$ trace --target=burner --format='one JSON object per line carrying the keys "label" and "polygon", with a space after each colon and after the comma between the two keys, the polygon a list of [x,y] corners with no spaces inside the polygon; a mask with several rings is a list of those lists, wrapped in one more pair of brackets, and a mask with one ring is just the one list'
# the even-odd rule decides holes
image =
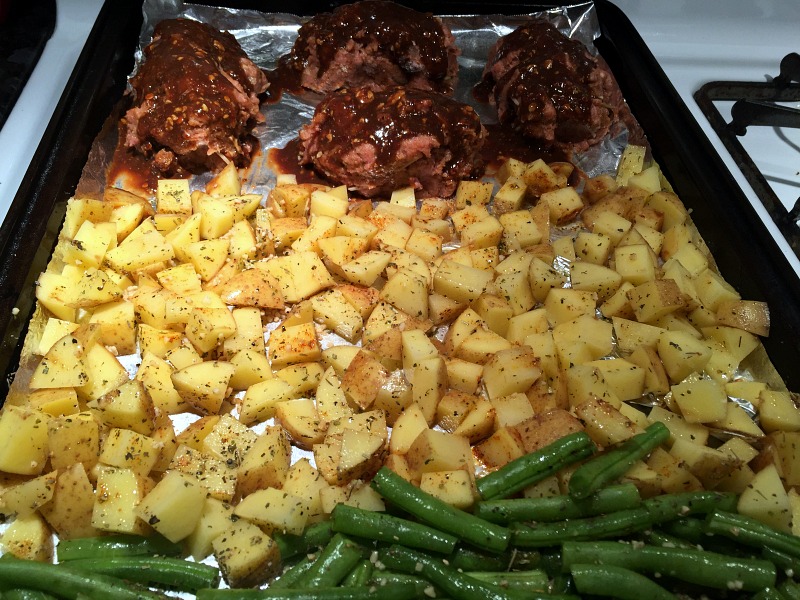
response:
{"label": "burner", "polygon": [[0,25],[0,129],[2,127],[15,104],[30,75],[35,67],[47,41],[54,31],[56,19],[56,0],[34,0],[25,2],[12,2],[4,19]]}
{"label": "burner", "polygon": [[[779,75],[764,82],[713,81],[704,85],[693,95],[700,108],[754,190],[796,255],[800,258],[800,197],[789,207],[779,199],[763,174],[742,144],[739,138],[746,135],[749,127],[800,128],[800,110],[785,105],[800,100],[800,54],[790,52],[781,62]],[[727,123],[717,103],[732,102],[730,109],[731,120]]]}

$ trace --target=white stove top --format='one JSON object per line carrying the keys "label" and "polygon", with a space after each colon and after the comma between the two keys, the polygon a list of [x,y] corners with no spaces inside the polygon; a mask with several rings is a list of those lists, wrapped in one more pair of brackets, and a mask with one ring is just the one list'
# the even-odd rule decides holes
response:
{"label": "white stove top", "polygon": [[[800,51],[796,27],[800,20],[800,4],[795,0],[678,0],[668,2],[651,2],[640,0],[614,0],[636,27],[693,115],[721,155],[739,185],[744,189],[796,272],[800,275],[800,262],[783,239],[767,213],[693,99],[694,92],[706,82],[715,80],[762,81],[778,73],[780,59],[790,52]],[[0,165],[0,218],[6,214],[100,9],[103,0],[58,0],[58,16],[56,29],[27,85],[0,133],[0,147],[5,150]],[[800,195],[800,131],[768,128],[750,128],[742,142],[789,209]]]}

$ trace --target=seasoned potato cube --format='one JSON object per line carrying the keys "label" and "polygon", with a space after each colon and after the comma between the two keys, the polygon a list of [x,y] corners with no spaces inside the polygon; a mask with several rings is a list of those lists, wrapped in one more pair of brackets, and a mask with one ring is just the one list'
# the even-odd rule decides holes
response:
{"label": "seasoned potato cube", "polygon": [[642,283],[627,292],[628,298],[637,320],[641,322],[652,322],[686,307],[686,302],[682,292],[675,281],[671,279],[659,279]]}
{"label": "seasoned potato cube", "polygon": [[693,372],[701,372],[711,357],[711,350],[708,345],[697,339],[690,334],[682,331],[673,331],[663,330],[657,346],[657,351],[672,382],[679,382]]}
{"label": "seasoned potato cube", "polygon": [[677,404],[684,419],[690,423],[707,423],[723,419],[726,415],[726,409],[727,397],[722,387],[713,380],[709,379],[686,380],[671,387],[673,401]]}
{"label": "seasoned potato cube", "polygon": [[670,435],[671,443],[678,439],[684,439],[701,445],[705,445],[708,439],[709,431],[705,425],[698,423],[688,423],[681,415],[672,412],[660,406],[654,406],[648,414],[648,421],[652,423],[658,421],[664,423],[670,431]]}
{"label": "seasoned potato cube", "polygon": [[433,285],[435,292],[459,302],[468,303],[479,297],[493,278],[492,272],[465,265],[452,260],[446,260],[441,263],[434,276]]}
{"label": "seasoned potato cube", "polygon": [[268,488],[255,491],[241,499],[234,509],[234,514],[258,525],[270,532],[275,531],[298,535],[302,533],[306,525],[308,516],[308,501],[302,498],[276,488]]}
{"label": "seasoned potato cube", "polygon": [[579,261],[570,264],[570,281],[573,289],[587,291],[596,293],[599,300],[603,301],[613,295],[620,286],[622,282],[622,278],[620,274],[612,269],[599,264]]}
{"label": "seasoned potato cube", "polygon": [[575,414],[582,422],[586,432],[598,446],[607,447],[620,443],[643,431],[642,428],[622,414],[619,410],[609,403],[597,398],[592,398],[575,407]]}
{"label": "seasoned potato cube", "polygon": [[251,587],[261,584],[279,572],[281,567],[280,553],[277,544],[255,524],[245,519],[240,518],[212,541],[213,550],[225,580],[230,587]]}
{"label": "seasoned potato cube", "polygon": [[495,293],[501,295],[507,300],[515,315],[523,313],[532,309],[536,303],[529,281],[528,274],[524,272],[513,271],[498,274],[494,283]]}
{"label": "seasoned potato cube", "polygon": [[291,463],[291,447],[285,431],[280,426],[268,426],[245,454],[237,470],[237,488],[242,496],[246,496],[256,490],[270,487],[281,488],[285,482]]}
{"label": "seasoned potato cube", "polygon": [[391,277],[381,290],[381,299],[410,315],[417,318],[428,319],[428,285],[426,280],[415,273],[404,271],[399,271]]}
{"label": "seasoned potato cube", "polygon": [[470,509],[474,503],[477,496],[473,481],[467,471],[461,470],[448,470],[422,473],[420,483],[420,489],[457,508],[464,510]]}
{"label": "seasoned potato cube", "polygon": [[486,465],[492,467],[500,467],[517,458],[523,456],[525,452],[518,432],[513,428],[504,427],[496,430],[492,435],[482,441],[473,448],[475,455]]}
{"label": "seasoned potato cube", "polygon": [[237,479],[236,472],[223,461],[198,450],[185,445],[179,445],[168,466],[170,470],[182,472],[195,478],[203,487],[208,496],[227,502],[232,500],[236,492]]}
{"label": "seasoned potato cube", "polygon": [[138,518],[137,509],[140,502],[153,486],[153,481],[146,477],[138,475],[131,469],[111,467],[102,467],[98,473],[91,525],[95,528],[102,531],[143,535],[152,530],[146,522]]}
{"label": "seasoned potato cube", "polygon": [[92,525],[92,516],[95,496],[94,489],[81,463],[77,463],[58,473],[58,478],[53,491],[52,500],[38,510],[57,534],[61,540],[96,536],[98,532]]}
{"label": "seasoned potato cube", "polygon": [[516,392],[525,392],[537,380],[543,371],[539,366],[539,360],[534,354],[531,348],[527,346],[517,346],[517,347],[501,350],[495,354],[485,363],[483,373],[483,382],[490,399],[500,398]]}
{"label": "seasoned potato cube", "polygon": [[281,309],[285,306],[280,283],[272,274],[261,268],[249,268],[238,273],[219,287],[217,291],[224,302],[234,306],[250,306],[267,309]]}
{"label": "seasoned potato cube", "polygon": [[158,483],[143,499],[137,508],[137,515],[162,535],[171,541],[176,542],[189,536],[195,528],[201,516],[205,503],[205,491],[198,480],[190,475],[176,471],[168,471]]}
{"label": "seasoned potato cube", "polygon": [[289,434],[296,446],[310,451],[314,444],[321,443],[325,435],[325,423],[321,420],[314,403],[311,399],[302,398],[278,403],[275,409],[275,418]]}
{"label": "seasoned potato cube", "polygon": [[58,473],[54,471],[44,475],[15,484],[3,490],[0,496],[0,506],[4,515],[9,516],[16,515],[17,518],[24,518],[32,514],[52,499],[55,489]]}
{"label": "seasoned potato cube", "polygon": [[617,246],[614,252],[614,267],[624,280],[630,282],[635,286],[656,279],[656,268],[652,250],[646,243],[621,246]]}
{"label": "seasoned potato cube", "polygon": [[454,470],[463,470],[474,476],[474,463],[469,442],[465,437],[445,432],[429,429],[425,429],[418,435],[405,455],[410,468],[417,473]]}
{"label": "seasoned potato cube", "polygon": [[612,238],[598,231],[596,222],[594,232],[579,232],[574,241],[574,246],[577,258],[581,261],[597,265],[605,265],[610,255],[613,243]]}
{"label": "seasoned potato cube", "polygon": [[330,485],[343,485],[357,479],[368,479],[374,475],[383,463],[386,452],[386,438],[381,432],[372,432],[366,429],[346,428],[340,432],[330,433],[326,436],[324,442],[313,446],[313,450],[316,463],[320,472]]}
{"label": "seasoned potato cube", "polygon": [[321,349],[316,335],[316,331],[313,323],[304,323],[291,326],[281,325],[271,332],[268,342],[268,355],[273,369],[278,369],[292,364],[315,361],[321,359]]}
{"label": "seasoned potato cube", "polygon": [[0,538],[0,543],[5,551],[20,559],[42,562],[48,562],[52,560],[54,547],[52,533],[46,522],[38,514],[34,513],[24,517],[18,517],[5,531]]}
{"label": "seasoned potato cube", "polygon": [[126,429],[112,428],[104,440],[100,454],[99,461],[106,465],[124,468],[130,468],[140,475],[148,475],[154,466],[159,457],[155,439]]}
{"label": "seasoned potato cube", "polygon": [[791,531],[791,505],[786,490],[775,465],[770,464],[756,474],[741,494],[737,506],[737,511],[741,514],[753,518],[786,533]]}
{"label": "seasoned potato cube", "polygon": [[219,361],[206,361],[190,365],[174,372],[171,376],[172,382],[179,394],[185,401],[202,414],[214,414],[218,413],[224,399],[227,395],[229,382],[236,368],[231,363]]}
{"label": "seasoned potato cube", "polygon": [[618,357],[605,360],[597,360],[588,364],[598,368],[603,377],[617,397],[624,402],[640,398],[643,393],[646,372],[643,368],[623,358]]}
{"label": "seasoned potato cube", "polygon": [[742,300],[720,302],[717,308],[717,324],[734,327],[755,335],[765,337],[769,336],[770,322],[769,308],[765,302]]}
{"label": "seasoned potato cube", "polygon": [[94,413],[86,411],[76,414],[52,418],[47,423],[50,460],[52,468],[60,470],[65,469],[77,463],[82,463],[87,471],[91,470],[97,462],[100,451],[100,424]]}
{"label": "seasoned potato cube", "polygon": [[341,389],[350,400],[363,409],[368,409],[375,400],[378,390],[388,378],[389,374],[380,362],[364,351],[360,351],[355,356],[343,373],[341,384]]}
{"label": "seasoned potato cube", "polygon": [[550,218],[557,223],[564,223],[570,220],[581,211],[584,205],[580,195],[571,187],[565,187],[559,189],[543,192],[540,197],[540,202],[544,202],[548,206],[550,214]]}
{"label": "seasoned potato cube", "polygon": [[582,431],[583,427],[579,420],[565,410],[555,409],[544,413],[538,414],[533,417],[514,426],[513,430],[518,437],[526,454],[533,452],[570,433]]}
{"label": "seasoned potato cube", "polygon": [[759,400],[758,409],[761,426],[767,431],[800,431],[800,412],[797,408],[789,392],[764,390],[760,393]]}
{"label": "seasoned potato cube", "polygon": [[597,302],[596,293],[566,288],[552,288],[544,299],[544,304],[550,323],[554,326],[574,320],[583,315],[594,315]]}

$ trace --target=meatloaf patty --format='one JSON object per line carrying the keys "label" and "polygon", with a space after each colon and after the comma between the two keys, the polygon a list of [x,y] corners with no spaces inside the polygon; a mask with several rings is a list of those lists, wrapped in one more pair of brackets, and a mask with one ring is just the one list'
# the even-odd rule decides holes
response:
{"label": "meatloaf patty", "polygon": [[343,184],[367,197],[387,196],[394,190],[407,186],[418,188],[421,196],[451,196],[460,180],[478,177],[484,172],[480,152],[486,134],[475,109],[440,93],[397,87],[379,91],[363,88],[343,89],[327,96],[318,106],[312,121],[299,132],[302,149],[301,163],[312,165],[320,173],[336,183]]}
{"label": "meatloaf patty", "polygon": [[135,105],[125,115],[124,144],[153,159],[157,170],[168,175],[177,171],[179,167],[190,171],[217,170],[231,160],[238,166],[247,165],[258,142],[251,134],[252,127],[261,120],[258,95],[267,88],[266,75],[248,58],[231,33],[219,31],[205,24],[186,19],[169,19],[156,25],[152,41],[144,50],[144,60],[131,82]]}
{"label": "meatloaf patty", "polygon": [[598,142],[623,120],[631,127],[636,127],[615,80],[605,63],[591,54],[585,45],[562,34],[551,23],[536,18],[500,39],[491,49],[479,88],[488,94],[489,101],[496,107],[499,122],[510,124],[528,137],[557,148],[569,151],[581,151]]}
{"label": "meatloaf patty", "polygon": [[385,0],[365,0],[351,4],[343,5],[331,12],[316,15],[301,27],[291,52],[281,59],[273,77],[291,91],[309,90],[324,94],[346,87],[370,87],[374,89],[397,85],[446,93],[452,93],[457,75],[457,51],[451,31],[437,18]]}

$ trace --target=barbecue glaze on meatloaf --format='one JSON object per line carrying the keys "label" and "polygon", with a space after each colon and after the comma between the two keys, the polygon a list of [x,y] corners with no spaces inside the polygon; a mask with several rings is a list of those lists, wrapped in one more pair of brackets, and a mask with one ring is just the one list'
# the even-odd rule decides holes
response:
{"label": "barbecue glaze on meatloaf", "polygon": [[312,121],[301,130],[299,135],[302,147],[301,162],[312,166],[325,177],[356,191],[366,197],[388,196],[392,191],[409,185],[421,191],[419,195],[448,197],[454,193],[459,180],[480,177],[484,171],[480,152],[485,136],[485,131],[476,112],[469,106],[440,93],[399,87],[378,91],[367,88],[345,89],[330,94],[318,105]]}
{"label": "barbecue glaze on meatloaf", "polygon": [[452,94],[457,76],[457,50],[451,32],[439,19],[428,13],[423,13],[385,0],[364,0],[351,4],[343,5],[331,12],[316,15],[301,27],[291,52],[281,59],[272,79],[293,92],[305,90],[326,94],[341,88],[370,87],[374,89],[397,85]]}
{"label": "barbecue glaze on meatloaf", "polygon": [[216,171],[232,160],[237,166],[247,166],[258,141],[250,134],[253,126],[262,120],[258,95],[267,89],[266,76],[247,56],[231,33],[219,31],[205,24],[186,19],[171,19],[160,22],[155,29],[153,39],[144,50],[144,60],[131,82],[135,105],[125,114],[124,144],[152,159],[157,170],[166,175],[174,174],[181,168],[191,172]]}
{"label": "barbecue glaze on meatloaf", "polygon": [[595,58],[581,42],[566,37],[547,21],[536,19],[522,25],[509,34],[500,38],[490,51],[482,80],[477,89],[479,98],[483,94],[496,107],[499,121],[511,125],[528,137],[562,150],[581,151],[595,144],[622,122],[630,127],[638,128],[609,69],[601,59]]}

